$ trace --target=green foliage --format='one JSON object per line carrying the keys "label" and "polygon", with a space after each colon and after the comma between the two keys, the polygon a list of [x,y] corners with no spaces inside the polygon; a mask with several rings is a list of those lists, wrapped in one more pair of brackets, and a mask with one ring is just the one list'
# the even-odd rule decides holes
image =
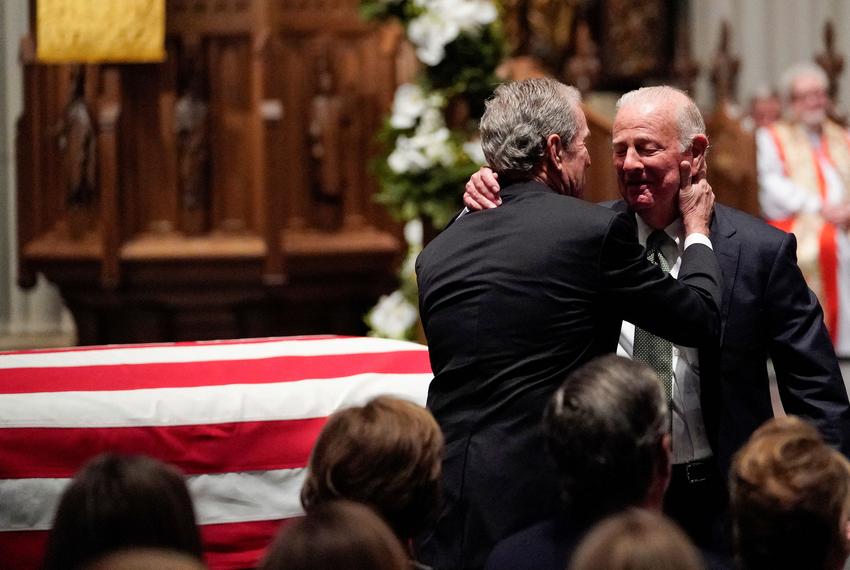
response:
{"label": "green foliage", "polygon": [[463,154],[458,163],[451,166],[439,166],[416,173],[399,174],[392,171],[385,162],[379,163],[379,177],[381,181],[381,190],[376,196],[377,201],[386,205],[392,214],[398,219],[404,221],[416,218],[430,219],[436,229],[443,227],[459,212],[461,190],[468,179],[480,167],[467,156]]}

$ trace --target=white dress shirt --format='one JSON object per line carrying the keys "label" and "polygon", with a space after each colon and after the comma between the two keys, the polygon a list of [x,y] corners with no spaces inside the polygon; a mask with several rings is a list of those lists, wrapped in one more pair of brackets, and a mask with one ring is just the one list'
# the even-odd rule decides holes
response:
{"label": "white dress shirt", "polygon": [[[673,463],[678,464],[707,458],[712,455],[705,429],[701,410],[698,351],[694,348],[673,345],[672,356],[673,385],[672,390],[672,441]],[[692,234],[684,240],[684,228],[681,220],[677,219],[664,230],[674,240],[666,242],[662,248],[662,253],[670,265],[670,275],[676,279],[681,265],[681,257],[685,247],[695,243],[702,243],[711,247],[710,239],[702,234]],[[617,353],[622,356],[632,358],[635,326],[631,323],[624,321],[622,326]],[[648,235],[653,231],[640,217],[636,216],[639,242],[645,246]]]}

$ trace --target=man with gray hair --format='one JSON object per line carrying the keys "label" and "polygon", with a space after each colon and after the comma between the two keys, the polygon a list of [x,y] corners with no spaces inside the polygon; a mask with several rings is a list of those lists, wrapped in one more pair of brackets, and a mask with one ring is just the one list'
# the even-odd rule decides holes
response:
{"label": "man with gray hair", "polygon": [[808,283],[820,300],[831,337],[840,356],[850,357],[850,204],[850,132],[827,116],[831,106],[828,94],[828,77],[818,65],[803,63],[792,67],[783,75],[782,88],[790,113],[788,119],[757,130],[759,199],[762,212],[772,225],[795,234],[798,240],[798,261]]}
{"label": "man with gray hair", "polygon": [[[722,331],[719,343],[713,341],[694,348],[659,343],[629,321],[622,324],[618,353],[650,363],[661,378],[671,382],[673,471],[664,508],[700,546],[710,549],[729,549],[723,526],[727,501],[724,480],[734,453],[757,427],[773,416],[767,362],[771,358],[784,410],[812,422],[830,443],[846,453],[850,450],[850,404],[816,297],[807,286],[795,261],[796,238],[740,211],[717,204],[709,233],[723,273]],[[671,275],[681,277],[683,225],[676,207],[682,181],[678,165],[683,159],[692,162],[691,176],[700,178],[705,175],[708,143],[702,118],[691,98],[677,89],[662,86],[636,90],[621,97],[613,127],[613,160],[623,200],[608,204],[615,211],[629,213],[637,222],[638,239],[650,253],[659,248]],[[497,180],[484,169],[467,186],[466,204],[472,209],[495,205]]]}
{"label": "man with gray hair", "polygon": [[571,373],[550,399],[544,413],[543,430],[547,451],[557,466],[561,494],[560,507],[556,515],[519,532],[500,542],[488,558],[486,570],[563,570],[567,567],[574,549],[585,533],[602,519],[631,507],[638,507],[660,512],[670,475],[670,436],[667,404],[653,369],[645,364],[614,355],[607,355],[589,362]]}
{"label": "man with gray hair", "polygon": [[416,261],[421,314],[435,377],[429,388],[428,405],[442,428],[446,442],[443,472],[445,506],[433,530],[420,539],[419,559],[439,569],[481,568],[494,542],[552,513],[557,503],[557,475],[552,461],[545,456],[539,424],[544,405],[568,372],[595,357],[615,350],[621,320],[625,318],[687,347],[717,341],[719,269],[706,236],[714,197],[705,181],[691,185],[689,161],[677,165],[684,173],[676,207],[681,213],[685,240],[678,283],[647,259],[635,236],[634,218],[580,200],[589,156],[584,143],[589,132],[576,90],[550,79],[533,79],[499,85],[479,125],[485,154],[505,182],[503,208],[460,218],[430,243]]}

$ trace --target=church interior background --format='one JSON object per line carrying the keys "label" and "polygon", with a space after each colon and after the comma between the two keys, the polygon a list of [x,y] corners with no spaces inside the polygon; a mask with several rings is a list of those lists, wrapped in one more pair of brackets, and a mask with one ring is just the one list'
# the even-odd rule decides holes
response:
{"label": "church interior background", "polygon": [[[398,272],[416,229],[406,228],[373,196],[381,191],[374,164],[381,151],[376,138],[391,108],[396,88],[421,72],[416,52],[393,21],[364,21],[358,0],[165,0],[165,62],[156,64],[43,64],[35,59],[35,1],[15,0],[0,4],[0,52],[5,69],[0,85],[0,349],[119,342],[143,342],[295,334],[364,334],[364,316],[380,297],[398,288]],[[847,110],[850,73],[842,72],[843,58],[850,53],[850,2],[844,0],[512,0],[503,2],[496,17],[507,51],[497,73],[512,78],[544,73],[581,87],[595,133],[594,168],[590,173],[592,200],[610,199],[616,195],[606,138],[618,93],[644,84],[671,83],[692,92],[707,118],[713,145],[712,180],[720,200],[756,214],[754,162],[746,119],[751,96],[776,86],[785,67],[820,57],[834,69],[837,114]],[[460,104],[448,114],[448,122],[463,122],[471,111]]]}

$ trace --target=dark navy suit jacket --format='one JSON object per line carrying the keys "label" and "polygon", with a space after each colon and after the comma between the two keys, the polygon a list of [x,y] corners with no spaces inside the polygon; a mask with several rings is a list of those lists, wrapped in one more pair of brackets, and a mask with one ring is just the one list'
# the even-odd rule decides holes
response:
{"label": "dark navy suit jacket", "polygon": [[[774,365],[780,397],[786,413],[800,416],[815,425],[829,443],[850,457],[850,406],[834,349],[824,324],[822,310],[813,292],[809,289],[797,264],[795,237],[736,209],[716,204],[710,236],[723,276],[723,288],[721,310],[721,332],[718,343],[703,345],[699,351],[702,409],[707,432],[722,472],[727,474],[733,456],[758,426],[773,416],[769,390],[767,359],[771,359]],[[619,212],[628,212],[625,202],[617,201],[604,204]]]}

